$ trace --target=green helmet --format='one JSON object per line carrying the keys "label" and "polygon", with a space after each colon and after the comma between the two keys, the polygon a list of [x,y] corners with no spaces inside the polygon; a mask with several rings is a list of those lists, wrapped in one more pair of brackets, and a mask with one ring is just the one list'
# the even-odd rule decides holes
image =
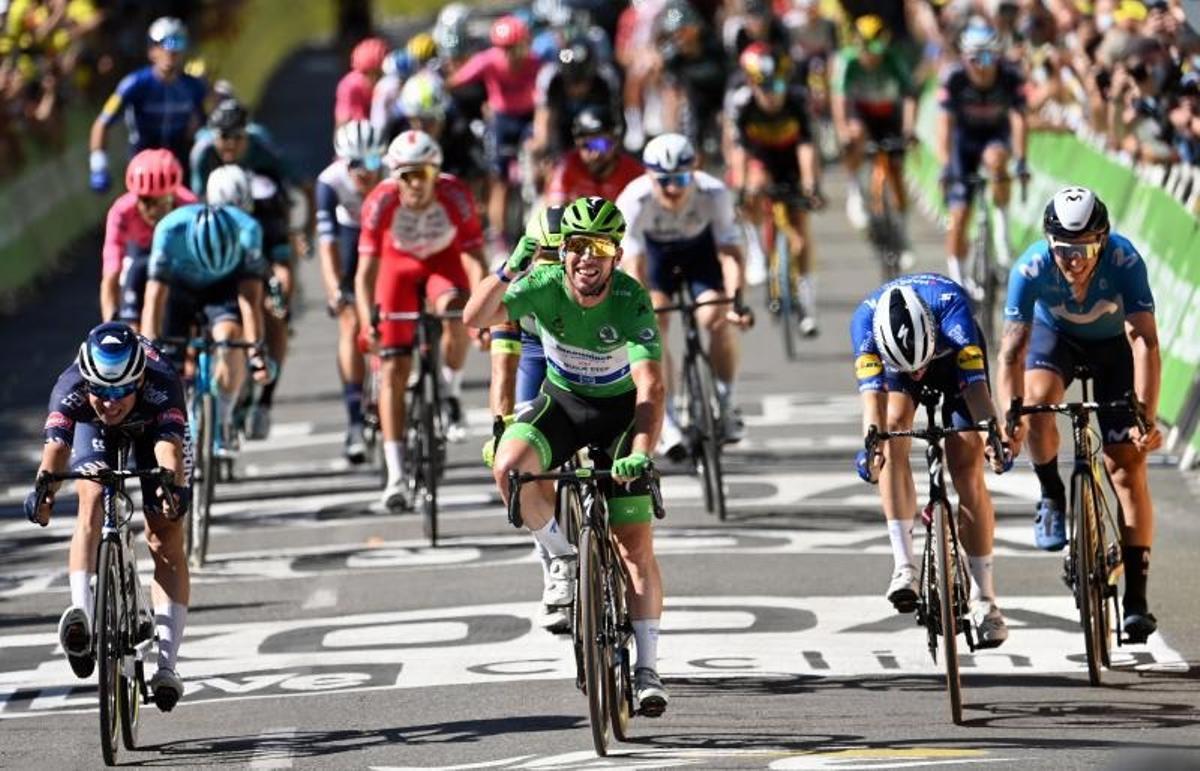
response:
{"label": "green helmet", "polygon": [[561,245],[563,239],[561,227],[564,210],[564,205],[542,207],[529,219],[524,234],[535,240],[542,249],[558,249]]}
{"label": "green helmet", "polygon": [[619,242],[625,233],[625,222],[621,213],[614,203],[602,197],[592,196],[577,199],[568,205],[562,215],[561,229],[563,238],[576,234],[584,234],[605,236]]}

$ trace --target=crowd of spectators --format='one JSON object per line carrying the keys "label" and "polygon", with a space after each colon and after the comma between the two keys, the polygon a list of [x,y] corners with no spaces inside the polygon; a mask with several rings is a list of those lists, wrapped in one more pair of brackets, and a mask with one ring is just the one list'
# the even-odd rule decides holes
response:
{"label": "crowd of spectators", "polygon": [[16,174],[25,162],[43,148],[53,151],[61,149],[66,139],[66,112],[72,103],[97,104],[109,95],[121,75],[144,63],[146,55],[146,29],[151,20],[161,15],[195,16],[197,4],[179,0],[0,0],[0,179]]}

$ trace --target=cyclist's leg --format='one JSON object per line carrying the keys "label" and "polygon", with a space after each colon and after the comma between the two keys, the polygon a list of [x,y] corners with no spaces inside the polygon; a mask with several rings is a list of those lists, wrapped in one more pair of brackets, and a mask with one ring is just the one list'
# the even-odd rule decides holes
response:
{"label": "cyclist's leg", "polygon": [[[343,387],[343,398],[346,410],[349,431],[361,433],[363,422],[362,404],[363,384],[365,377],[365,360],[358,346],[359,326],[357,313],[352,299],[339,309],[337,315],[338,333],[337,364]],[[358,229],[342,226],[339,231],[339,256],[341,263],[339,290],[346,298],[353,298],[358,257],[357,252]]]}
{"label": "cyclist's leg", "polygon": [[[93,619],[93,595],[91,584],[97,569],[95,562],[102,524],[103,487],[95,482],[81,480],[74,483],[78,499],[78,514],[69,549],[68,570],[72,606],[82,608],[86,614],[91,628]],[[71,470],[76,472],[110,468],[115,461],[115,454],[109,447],[103,429],[90,423],[76,424],[71,454]]]}
{"label": "cyclist's leg", "polygon": [[[1062,403],[1066,387],[1071,383],[1076,353],[1064,338],[1046,325],[1036,323],[1032,325],[1024,378],[1025,398],[1026,404]],[[1027,415],[1029,454],[1041,486],[1042,498],[1052,501],[1060,512],[1066,509],[1066,493],[1058,468],[1058,453],[1061,441],[1054,414]]]}
{"label": "cyclist's leg", "polygon": [[995,238],[997,245],[997,261],[1007,267],[1011,262],[1007,208],[1011,195],[1011,179],[1008,173],[1008,165],[1011,154],[1006,134],[991,141],[984,150],[983,163],[987,169],[992,183],[991,187],[994,205],[993,218],[995,225]]}
{"label": "cyclist's leg", "polygon": [[[918,508],[916,489],[909,458],[912,441],[907,438],[894,438],[883,444],[884,463],[879,475],[879,486],[881,501],[894,558],[894,579],[906,569],[912,572],[914,564],[912,531]],[[886,431],[911,430],[916,410],[915,394],[919,385],[903,375],[887,373],[885,379],[887,402]],[[915,571],[907,582],[907,601],[915,602]]]}
{"label": "cyclist's leg", "polygon": [[[280,318],[266,306],[263,313],[265,340],[268,354],[276,365],[276,378],[261,387],[248,428],[248,434],[260,438],[266,438],[270,425],[270,413],[273,403],[274,392],[281,377],[288,353],[289,333],[289,320]],[[293,284],[293,274],[292,265],[285,259],[271,264],[271,272],[282,288],[284,300],[290,303]],[[264,303],[270,303],[264,288]]]}
{"label": "cyclist's leg", "polygon": [[[217,347],[214,352],[214,379],[216,386],[218,422],[227,430],[218,435],[228,441],[221,446],[230,449],[235,436],[232,431],[233,415],[238,399],[247,380],[247,355],[244,349]],[[214,342],[243,340],[242,320],[238,304],[236,281],[227,281],[220,284],[207,291],[204,300],[204,313],[212,332]]]}
{"label": "cyclist's leg", "polygon": [[[697,311],[699,324],[709,332],[709,355],[713,367],[718,393],[728,415],[734,406],[734,391],[740,358],[740,330],[735,325],[726,322],[726,314],[732,307],[729,303],[703,306]],[[736,274],[726,275],[728,267],[728,272],[736,271],[736,266],[726,266],[713,250],[707,254],[696,252],[686,266],[685,280],[690,282],[692,292],[699,302],[721,299],[732,299],[726,291],[726,287],[736,286]]]}
{"label": "cyclist's leg", "polygon": [[[184,518],[169,519],[159,506],[153,483],[143,482],[142,489],[147,541],[154,563],[154,575],[151,587],[151,598],[158,641],[157,667],[174,671],[179,646],[181,642],[190,598],[190,574],[184,544]],[[138,467],[147,468],[157,465],[156,446],[150,438],[142,438],[134,445]]]}
{"label": "cyclist's leg", "polygon": [[967,229],[969,223],[974,189],[967,183],[966,178],[977,173],[981,161],[983,149],[979,144],[971,141],[960,132],[955,132],[951,138],[951,156],[948,171],[949,178],[945,193],[949,222],[946,241],[948,277],[963,286],[965,278],[970,273],[964,268],[968,252]]}
{"label": "cyclist's leg", "polygon": [[[404,465],[404,439],[406,422],[405,399],[412,362],[412,352],[416,321],[384,321],[380,322],[380,362],[378,406],[387,474],[385,497],[395,497],[402,485]],[[382,261],[376,287],[377,301],[383,315],[391,313],[415,313],[419,307],[417,288],[426,278],[426,271],[421,261],[414,258],[397,258]]]}
{"label": "cyclist's leg", "polygon": [[[470,344],[467,328],[460,318],[443,321],[440,345],[441,375],[446,385],[445,396],[449,418],[448,437],[453,441],[461,441],[465,436],[465,418],[461,407],[463,369]],[[426,284],[426,293],[432,303],[435,312],[441,314],[452,310],[461,311],[469,294],[469,282],[459,253],[455,251],[451,254],[443,254],[426,261],[426,267],[430,274]]]}
{"label": "cyclist's leg", "polygon": [[[1130,431],[1135,423],[1131,415],[1106,411],[1098,414],[1106,466],[1122,511],[1121,536],[1125,579],[1124,608],[1126,616],[1148,616],[1149,607],[1146,592],[1154,530],[1154,513],[1149,487],[1146,455],[1132,444]],[[1094,396],[1099,402],[1123,400],[1133,391],[1133,359],[1128,341],[1124,334],[1116,337],[1087,345],[1087,353],[1094,375]],[[1131,635],[1143,636],[1153,630],[1144,628],[1131,631]]]}
{"label": "cyclist's leg", "polygon": [[149,255],[145,252],[137,252],[124,256],[120,279],[120,300],[117,318],[131,325],[134,329],[138,329],[140,325],[145,289],[148,277]]}

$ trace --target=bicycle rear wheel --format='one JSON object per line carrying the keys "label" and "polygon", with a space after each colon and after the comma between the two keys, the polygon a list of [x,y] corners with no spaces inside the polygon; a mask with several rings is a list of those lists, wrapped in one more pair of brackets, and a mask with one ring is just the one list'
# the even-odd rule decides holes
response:
{"label": "bicycle rear wheel", "polygon": [[1084,633],[1087,665],[1090,685],[1097,686],[1102,683],[1102,671],[1108,638],[1110,634],[1108,616],[1105,608],[1101,549],[1098,528],[1098,511],[1094,497],[1097,493],[1095,481],[1089,477],[1077,477],[1079,486],[1077,500],[1080,506],[1076,510],[1082,519],[1077,525],[1075,536],[1077,540],[1075,546],[1076,590],[1081,625]]}
{"label": "bicycle rear wheel", "polygon": [[687,386],[687,409],[692,437],[692,453],[704,486],[704,494],[706,510],[717,515],[722,522],[726,517],[726,504],[723,486],[723,475],[721,466],[720,445],[714,410],[717,402],[711,371],[702,360],[693,359],[685,364],[685,379]]}
{"label": "bicycle rear wheel", "polygon": [[[998,286],[993,263],[991,243],[991,231],[987,224],[986,213],[979,213],[980,223],[972,248],[973,261],[972,270],[972,278],[982,295],[977,304],[977,316],[986,342],[989,347],[996,345],[996,317]],[[981,199],[977,202],[977,206],[985,207],[985,202]]]}
{"label": "bicycle rear wheel", "polygon": [[[123,744],[128,751],[137,749],[144,672],[143,663],[139,660],[134,663],[132,675],[127,677],[123,666],[119,678],[119,711]],[[138,578],[135,572],[123,571],[124,589],[121,594],[125,610],[121,615],[125,619],[123,639],[128,643],[126,650],[134,647],[139,623],[135,603],[125,602],[123,598],[130,598],[136,595]],[[126,656],[123,649],[122,660]]]}
{"label": "bicycle rear wheel", "polygon": [[934,531],[934,558],[937,577],[938,602],[941,619],[942,651],[952,721],[958,725],[962,720],[962,700],[960,675],[957,653],[958,616],[955,598],[956,586],[957,557],[950,529],[949,519],[951,513],[946,503],[939,503],[935,512]]}
{"label": "bicycle rear wheel", "polygon": [[211,506],[215,489],[216,466],[214,454],[214,440],[216,427],[215,398],[211,393],[204,393],[200,397],[195,457],[193,468],[193,483],[194,499],[188,526],[189,554],[189,563],[198,568],[204,565],[207,555]]}
{"label": "bicycle rear wheel", "polygon": [[797,308],[794,296],[794,287],[791,276],[791,266],[789,246],[786,234],[776,226],[775,247],[775,266],[779,308],[778,317],[783,338],[784,349],[788,360],[794,360],[797,355],[795,336],[798,332],[794,327],[797,322]]}
{"label": "bicycle rear wheel", "polygon": [[95,649],[97,660],[101,749],[106,765],[115,765],[118,753],[121,724],[120,714],[121,662],[124,643],[122,632],[123,626],[121,617],[123,605],[120,595],[119,551],[116,545],[109,541],[101,541],[98,554],[95,631],[97,636]]}
{"label": "bicycle rear wheel", "polygon": [[588,525],[581,530],[578,562],[579,572],[576,601],[579,606],[580,634],[585,686],[588,702],[590,727],[595,751],[600,757],[607,754],[609,738],[608,694],[606,687],[607,658],[605,654],[603,565],[600,550],[600,536]]}
{"label": "bicycle rear wheel", "polygon": [[434,413],[436,409],[436,402],[424,398],[420,422],[421,441],[424,451],[419,471],[422,476],[422,483],[424,490],[421,503],[423,530],[432,547],[436,547],[438,538],[437,497],[438,472],[437,451],[437,438]]}
{"label": "bicycle rear wheel", "polygon": [[610,547],[609,562],[615,568],[608,572],[608,578],[605,582],[607,598],[607,646],[608,658],[606,690],[613,735],[619,741],[627,741],[629,736],[628,728],[633,709],[632,704],[631,668],[629,643],[632,633],[632,625],[625,599],[626,580],[617,555]]}
{"label": "bicycle rear wheel", "polygon": [[563,530],[569,543],[577,547],[579,543],[579,535],[583,517],[582,505],[578,490],[574,483],[563,481],[558,484],[556,491],[556,505],[555,512],[559,527]]}

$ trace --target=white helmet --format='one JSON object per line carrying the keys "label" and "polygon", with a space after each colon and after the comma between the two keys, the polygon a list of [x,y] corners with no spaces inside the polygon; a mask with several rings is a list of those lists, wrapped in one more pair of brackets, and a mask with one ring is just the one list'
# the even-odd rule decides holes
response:
{"label": "white helmet", "polygon": [[998,36],[994,28],[985,20],[978,18],[973,18],[968,24],[962,33],[959,40],[959,48],[964,56],[971,56],[982,52],[999,53],[1002,47]]}
{"label": "white helmet", "polygon": [[656,137],[647,144],[643,152],[643,161],[645,166],[653,172],[668,174],[691,170],[696,160],[696,153],[692,144],[684,135],[675,133],[667,133]]}
{"label": "white helmet", "polygon": [[450,102],[450,98],[440,77],[431,71],[421,71],[408,79],[401,90],[400,101],[402,111],[407,117],[426,118],[440,121],[444,119]]}
{"label": "white helmet", "polygon": [[254,199],[250,178],[245,169],[235,164],[226,164],[215,169],[210,173],[206,185],[205,196],[207,203],[211,206],[232,205],[249,213],[253,211]]}
{"label": "white helmet", "polygon": [[441,148],[430,135],[422,131],[410,130],[401,133],[391,142],[384,160],[388,167],[393,171],[409,167],[429,165],[440,167],[443,159]]}
{"label": "white helmet", "polygon": [[914,372],[926,366],[934,356],[936,341],[936,325],[931,310],[909,285],[893,285],[886,288],[877,299],[872,324],[874,340],[878,351],[886,366],[896,371],[905,373]]}
{"label": "white helmet", "polygon": [[381,157],[384,152],[385,146],[383,134],[373,124],[366,120],[352,120],[340,126],[335,133],[334,142],[334,151],[339,158],[356,161],[363,161],[371,157]]}

